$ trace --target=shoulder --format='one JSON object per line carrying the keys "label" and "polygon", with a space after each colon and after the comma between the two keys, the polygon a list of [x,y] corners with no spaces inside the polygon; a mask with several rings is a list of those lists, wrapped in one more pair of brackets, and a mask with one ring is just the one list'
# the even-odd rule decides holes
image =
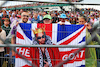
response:
{"label": "shoulder", "polygon": [[66,21],[65,24],[72,24],[70,22]]}
{"label": "shoulder", "polygon": [[53,45],[52,42],[51,37],[46,35],[46,44]]}
{"label": "shoulder", "polygon": [[32,18],[32,22],[33,21],[36,19]]}
{"label": "shoulder", "polygon": [[3,28],[5,26],[3,25],[0,27]]}
{"label": "shoulder", "polygon": [[7,33],[2,29],[1,33],[0,31],[1,36],[3,33],[3,35]]}
{"label": "shoulder", "polygon": [[62,22],[60,21],[59,21],[58,24]]}
{"label": "shoulder", "polygon": [[4,29],[3,31],[2,29],[2,33],[5,33]]}
{"label": "shoulder", "polygon": [[46,35],[46,39],[52,40],[51,39],[51,37]]}
{"label": "shoulder", "polygon": [[34,36],[32,42],[33,40],[33,45],[38,45],[38,42],[37,42],[35,37]]}

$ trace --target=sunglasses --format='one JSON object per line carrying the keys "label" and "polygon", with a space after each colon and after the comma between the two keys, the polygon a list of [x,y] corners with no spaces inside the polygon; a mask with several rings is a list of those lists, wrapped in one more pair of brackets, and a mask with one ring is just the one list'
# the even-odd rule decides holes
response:
{"label": "sunglasses", "polygon": [[49,19],[43,19],[46,20],[51,20]]}
{"label": "sunglasses", "polygon": [[23,15],[23,17],[30,17],[27,15]]}
{"label": "sunglasses", "polygon": [[43,37],[37,37],[37,39],[45,38],[45,35],[41,36]]}

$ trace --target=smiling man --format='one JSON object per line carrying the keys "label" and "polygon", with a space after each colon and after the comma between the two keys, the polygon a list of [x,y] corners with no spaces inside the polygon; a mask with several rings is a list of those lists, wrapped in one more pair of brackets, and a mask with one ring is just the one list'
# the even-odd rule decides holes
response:
{"label": "smiling man", "polygon": [[[14,27],[13,28],[11,32],[12,37],[11,40],[11,44],[16,44],[16,27],[17,27],[19,23],[31,23],[31,21],[29,21],[29,13],[27,12],[22,12],[21,16],[21,20],[19,21],[17,20]],[[15,56],[15,54],[16,53],[12,52],[12,56]]]}
{"label": "smiling man", "polygon": [[52,45],[51,38],[45,34],[45,30],[44,32],[43,28],[38,28],[34,31],[33,31],[35,35],[35,37],[33,39],[33,44],[38,44],[42,45],[43,44],[47,44]]}
{"label": "smiling man", "polygon": [[51,24],[52,22],[52,17],[49,15],[45,15],[43,18],[43,23],[46,24]]}

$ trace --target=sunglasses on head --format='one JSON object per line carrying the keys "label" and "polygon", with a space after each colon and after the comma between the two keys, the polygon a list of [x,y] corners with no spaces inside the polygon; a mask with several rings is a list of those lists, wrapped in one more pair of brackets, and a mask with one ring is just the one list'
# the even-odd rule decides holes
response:
{"label": "sunglasses on head", "polygon": [[43,37],[37,37],[37,39],[45,38],[45,35],[41,36]]}
{"label": "sunglasses on head", "polygon": [[23,17],[30,17],[27,15],[23,15]]}

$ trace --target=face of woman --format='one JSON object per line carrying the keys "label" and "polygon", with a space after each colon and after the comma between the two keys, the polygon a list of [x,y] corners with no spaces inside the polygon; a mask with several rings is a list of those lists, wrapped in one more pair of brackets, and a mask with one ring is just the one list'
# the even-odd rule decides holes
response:
{"label": "face of woman", "polygon": [[85,19],[81,18],[79,18],[79,24],[81,25],[85,25],[86,22]]}

